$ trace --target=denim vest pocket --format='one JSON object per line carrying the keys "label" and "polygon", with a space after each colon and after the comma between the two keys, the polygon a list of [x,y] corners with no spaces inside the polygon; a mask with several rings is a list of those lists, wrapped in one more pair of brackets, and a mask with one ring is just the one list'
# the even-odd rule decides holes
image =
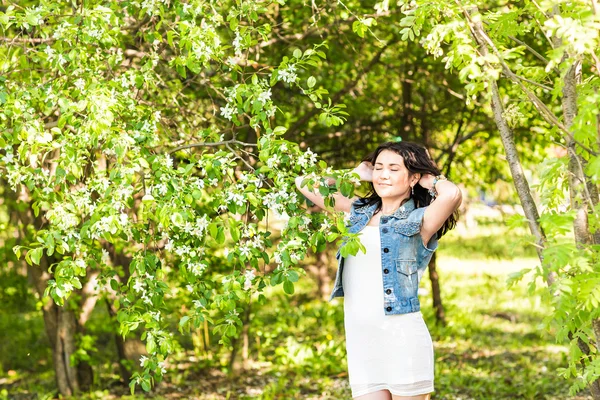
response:
{"label": "denim vest pocket", "polygon": [[415,222],[409,221],[411,222],[403,222],[398,224],[394,228],[396,232],[406,236],[413,236],[419,233],[420,233],[420,229],[421,227],[419,222]]}
{"label": "denim vest pocket", "polygon": [[406,294],[412,293],[416,290],[418,283],[418,264],[416,259],[395,259],[396,269],[398,273],[398,281],[401,291],[401,293]]}

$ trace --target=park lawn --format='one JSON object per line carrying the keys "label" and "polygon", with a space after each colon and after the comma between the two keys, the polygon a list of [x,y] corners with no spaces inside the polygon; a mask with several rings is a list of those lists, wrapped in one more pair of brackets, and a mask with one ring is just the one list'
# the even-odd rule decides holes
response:
{"label": "park lawn", "polygon": [[[538,262],[531,252],[509,246],[515,240],[504,235],[480,236],[461,239],[450,235],[440,243],[438,266],[448,326],[436,326],[431,303],[429,279],[423,280],[422,310],[433,337],[436,361],[435,400],[500,399],[587,399],[587,392],[576,396],[569,396],[569,382],[556,375],[555,370],[566,365],[567,347],[555,343],[553,335],[542,327],[542,320],[551,311],[534,295],[528,295],[528,277],[511,289],[506,288],[507,275],[523,268],[534,268]],[[304,276],[297,284],[294,296],[285,295],[281,286],[267,289],[268,302],[264,305],[255,304],[251,315],[249,360],[245,372],[230,375],[226,369],[228,352],[220,352],[220,360],[209,361],[200,354],[184,349],[171,360],[167,377],[148,395],[138,390],[134,396],[128,395],[128,388],[116,385],[115,364],[98,365],[96,390],[78,397],[84,399],[118,398],[129,399],[153,398],[160,399],[351,399],[351,394],[347,379],[343,322],[343,307],[341,298],[330,303],[325,300],[312,298],[315,283]],[[2,379],[0,398],[28,399],[32,398],[47,399],[53,396],[53,374],[38,367],[35,372],[15,371],[19,378],[11,384],[8,376]],[[537,291],[545,290],[543,283],[538,281]],[[461,248],[468,249],[460,258]]]}

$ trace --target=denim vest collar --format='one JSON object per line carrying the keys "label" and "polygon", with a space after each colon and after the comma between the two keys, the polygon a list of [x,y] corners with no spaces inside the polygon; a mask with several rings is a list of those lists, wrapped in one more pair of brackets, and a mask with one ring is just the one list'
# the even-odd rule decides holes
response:
{"label": "denim vest collar", "polygon": [[[406,219],[415,208],[414,199],[410,198],[406,202],[397,209],[394,213],[390,215],[386,215],[386,217],[393,217],[399,219]],[[367,214],[369,217],[367,221],[371,218],[375,211],[377,207],[377,202],[369,206],[366,205],[361,207],[358,207],[354,210],[358,213]]]}

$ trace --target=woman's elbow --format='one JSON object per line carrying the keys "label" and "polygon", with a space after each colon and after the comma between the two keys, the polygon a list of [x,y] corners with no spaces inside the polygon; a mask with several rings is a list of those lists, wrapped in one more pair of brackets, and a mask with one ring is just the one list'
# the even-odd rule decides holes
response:
{"label": "woman's elbow", "polygon": [[454,207],[454,210],[458,209],[460,206],[462,202],[462,192],[461,190],[457,188],[455,193],[453,194],[452,199]]}

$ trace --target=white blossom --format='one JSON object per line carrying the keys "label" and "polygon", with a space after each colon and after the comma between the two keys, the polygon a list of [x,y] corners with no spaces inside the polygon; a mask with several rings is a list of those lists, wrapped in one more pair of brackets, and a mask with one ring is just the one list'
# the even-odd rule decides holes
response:
{"label": "white blossom", "polygon": [[247,270],[244,275],[245,276],[244,289],[247,290],[251,288],[253,279],[255,278],[255,271],[253,270]]}
{"label": "white blossom", "polygon": [[48,46],[44,49],[44,52],[47,56],[48,60],[51,61],[53,60],[56,52],[52,47]]}
{"label": "white blossom", "polygon": [[242,38],[239,32],[240,31],[236,29],[235,33],[235,37],[232,44],[233,44],[235,50],[235,54],[238,56],[242,56],[242,51],[243,49],[241,41],[242,41]]}
{"label": "white blossom", "polygon": [[166,154],[165,157],[165,167],[169,169],[171,169],[173,166],[173,161],[169,154]]}
{"label": "white blossom", "polygon": [[286,69],[280,70],[278,72],[278,78],[282,80],[287,83],[291,83],[296,81],[297,77],[296,70],[296,68],[294,64],[290,64]]}
{"label": "white blossom", "polygon": [[162,361],[160,362],[158,362],[158,367],[160,368],[161,374],[165,374],[167,372],[165,367],[165,363]]}
{"label": "white blossom", "polygon": [[150,311],[149,313],[156,321],[160,321],[161,316],[159,311]]}
{"label": "white blossom", "polygon": [[234,106],[233,108],[229,103],[224,107],[221,107],[221,115],[226,119],[230,121],[232,120],[232,117],[235,110]]}
{"label": "white blossom", "polygon": [[249,257],[247,256],[251,254],[251,249],[247,246],[243,245],[245,246],[240,246],[239,249],[240,255],[244,256],[245,257]]}
{"label": "white blossom", "polygon": [[140,293],[140,292],[144,291],[144,285],[142,281],[138,279],[136,279],[133,288],[136,292]]}
{"label": "white blossom", "polygon": [[279,165],[279,161],[280,161],[277,155],[278,154],[275,154],[267,160],[267,166],[270,168],[274,168]]}
{"label": "white blossom", "polygon": [[269,100],[271,99],[271,89],[269,88],[268,90],[263,92],[259,94],[258,98],[258,102],[259,101],[264,104]]}

